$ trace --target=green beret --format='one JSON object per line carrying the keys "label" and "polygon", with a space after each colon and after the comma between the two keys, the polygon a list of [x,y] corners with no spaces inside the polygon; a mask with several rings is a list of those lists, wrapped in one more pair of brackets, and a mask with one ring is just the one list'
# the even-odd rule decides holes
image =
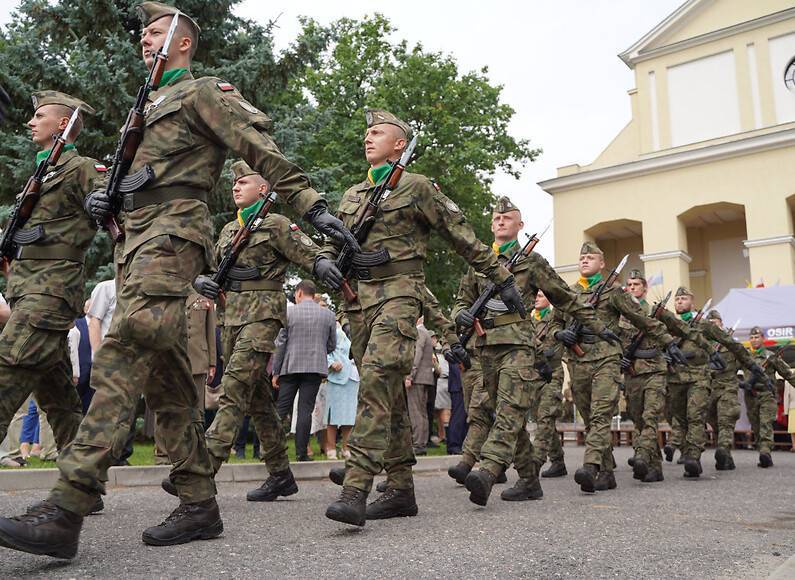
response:
{"label": "green beret", "polygon": [[59,105],[67,107],[74,111],[79,106],[82,113],[91,115],[95,114],[95,110],[85,102],[69,95],[61,92],[49,90],[44,90],[32,94],[32,99],[34,110],[46,105]]}
{"label": "green beret", "polygon": [[764,336],[764,332],[762,328],[759,326],[755,326],[750,329],[749,336],[757,334],[761,336]]}
{"label": "green beret", "polygon": [[594,241],[586,241],[582,246],[580,251],[580,255],[589,254],[596,254],[603,255],[603,251],[599,247]]}
{"label": "green beret", "polygon": [[250,175],[261,175],[253,170],[246,162],[242,160],[238,160],[231,165],[231,169],[233,176],[233,182],[235,182],[241,178]]}
{"label": "green beret", "polygon": [[628,274],[627,280],[628,279],[639,279],[644,281],[645,282],[646,280],[642,272],[638,269],[631,269]]}
{"label": "green beret", "polygon": [[514,205],[510,199],[506,196],[502,196],[498,198],[493,211],[496,213],[507,213],[513,211],[519,211],[519,208]]}
{"label": "green beret", "polygon": [[183,18],[186,19],[193,29],[197,40],[201,30],[197,23],[189,16],[175,7],[158,2],[150,1],[140,3],[136,8],[142,25],[145,27],[165,16],[172,16],[177,13]]}
{"label": "green beret", "polygon": [[694,297],[694,296],[693,292],[686,287],[682,286],[680,286],[676,291],[675,296],[687,296]]}
{"label": "green beret", "polygon": [[411,126],[391,113],[380,109],[367,109],[365,112],[367,127],[369,128],[379,124],[390,124],[399,127],[405,134],[407,139],[410,139],[412,132]]}
{"label": "green beret", "polygon": [[721,320],[722,322],[722,318],[720,314],[716,309],[713,309],[709,311],[709,312],[706,316],[707,321],[708,320]]}

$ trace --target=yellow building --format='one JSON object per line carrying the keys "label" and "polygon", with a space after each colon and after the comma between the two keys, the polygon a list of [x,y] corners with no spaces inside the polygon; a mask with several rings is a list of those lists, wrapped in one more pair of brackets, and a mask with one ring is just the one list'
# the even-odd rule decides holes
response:
{"label": "yellow building", "polygon": [[609,268],[625,253],[632,253],[629,267],[643,267],[647,277],[662,272],[666,289],[690,285],[700,301],[712,296],[718,302],[732,288],[755,284],[795,284],[795,95],[784,86],[784,68],[795,52],[795,0],[690,0],[619,56],[635,73],[636,88],[629,91],[632,119],[591,165],[559,167],[557,177],[538,184],[554,198],[556,269],[571,282],[576,276],[576,263],[582,241],[595,239],[605,251]]}

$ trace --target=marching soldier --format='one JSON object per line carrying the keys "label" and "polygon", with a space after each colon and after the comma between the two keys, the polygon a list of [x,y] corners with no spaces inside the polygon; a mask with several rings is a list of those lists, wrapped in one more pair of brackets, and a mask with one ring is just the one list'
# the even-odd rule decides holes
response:
{"label": "marching soldier", "polygon": [[0,441],[4,438],[13,415],[32,392],[37,403],[47,414],[58,449],[63,449],[75,436],[82,416],[80,400],[73,384],[66,337],[75,320],[82,315],[86,253],[97,227],[83,208],[83,201],[106,171],[105,167],[95,160],[79,155],[74,143],[82,128],[84,114],[93,114],[94,110],[81,100],[56,91],[41,91],[32,95],[34,114],[28,123],[33,141],[39,149],[36,158],[37,164],[48,156],[55,136],[63,132],[77,107],[80,111],[58,162],[45,177],[40,192],[41,196],[25,226],[13,236],[17,251],[11,260],[6,296],[12,308],[11,316],[0,334]]}
{"label": "marching soldier", "polygon": [[780,357],[775,355],[764,347],[764,334],[761,327],[756,326],[751,329],[749,339],[753,359],[760,367],[761,372],[755,380],[747,379],[743,384],[745,402],[749,418],[751,422],[756,447],[759,452],[759,459],[758,466],[764,468],[772,467],[773,463],[771,454],[773,449],[773,424],[776,414],[776,398],[773,392],[766,386],[765,381],[770,380],[774,386],[777,372],[787,381],[795,386],[795,373]]}
{"label": "marching soldier", "polygon": [[[349,443],[350,453],[341,497],[327,508],[326,516],[340,522],[362,526],[366,517],[366,502],[374,476],[387,466],[390,488],[376,501],[416,514],[411,465],[416,464],[411,445],[411,431],[402,379],[410,372],[417,335],[415,323],[423,311],[425,288],[423,266],[431,231],[435,230],[481,273],[498,284],[502,298],[509,308],[523,314],[524,307],[511,275],[497,263],[496,256],[478,241],[457,205],[441,193],[431,180],[421,175],[404,172],[399,185],[379,207],[379,213],[365,243],[361,257],[369,266],[356,271],[361,327],[368,345],[362,360],[357,418]],[[339,214],[347,226],[351,227],[375,187],[385,179],[390,170],[390,162],[398,159],[407,145],[411,129],[408,124],[386,111],[370,109],[367,113],[367,130],[364,141],[366,158],[371,167],[365,181],[345,191],[339,207]],[[315,269],[321,272],[339,254],[339,244],[326,244],[316,262]],[[382,249],[389,253],[387,262],[374,265],[373,257],[383,254]],[[357,332],[354,320],[350,319],[352,332]],[[464,350],[454,344],[452,350]]]}
{"label": "marching soldier", "polygon": [[[325,204],[299,168],[285,159],[267,133],[271,121],[242,97],[232,85],[214,77],[195,79],[189,70],[201,30],[191,18],[169,5],[146,1],[138,6],[143,28],[140,41],[144,63],[151,66],[175,17],[178,23],[159,90],[152,92],[145,116],[145,128],[130,171],[147,177],[126,188],[122,216],[127,237],[117,245],[117,306],[111,329],[94,357],[91,385],[97,393],[75,439],[59,458],[60,478],[48,498],[15,519],[0,519],[0,536],[5,547],[64,558],[75,557],[84,516],[104,492],[110,458],[130,428],[123,419],[143,390],[150,407],[155,411],[173,469],[171,479],[178,491],[181,503],[161,525],[146,529],[141,539],[150,545],[170,545],[218,536],[224,530],[216,501],[212,464],[205,443],[202,416],[197,410],[195,387],[187,355],[184,302],[197,275],[210,269],[214,260],[207,196],[217,180],[228,149],[238,154],[261,175],[269,177],[275,190],[322,233],[355,242],[339,220],[328,214]],[[111,213],[111,201],[101,188],[88,195],[84,204],[94,219],[103,222]]]}

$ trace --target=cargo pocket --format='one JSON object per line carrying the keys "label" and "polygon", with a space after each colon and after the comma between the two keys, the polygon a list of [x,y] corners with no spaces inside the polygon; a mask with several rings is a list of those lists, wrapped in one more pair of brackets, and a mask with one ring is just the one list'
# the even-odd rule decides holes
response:
{"label": "cargo pocket", "polygon": [[531,368],[518,368],[519,383],[515,386],[516,392],[514,396],[514,401],[517,406],[526,409],[530,407],[531,399],[531,395],[533,391],[531,388],[531,383],[540,380],[540,377],[535,369]]}
{"label": "cargo pocket", "polygon": [[121,337],[142,347],[158,351],[171,349],[186,333],[185,300],[191,290],[187,281],[179,277],[166,274],[149,274],[139,280],[140,294],[136,299],[126,318],[119,323],[119,332]]}

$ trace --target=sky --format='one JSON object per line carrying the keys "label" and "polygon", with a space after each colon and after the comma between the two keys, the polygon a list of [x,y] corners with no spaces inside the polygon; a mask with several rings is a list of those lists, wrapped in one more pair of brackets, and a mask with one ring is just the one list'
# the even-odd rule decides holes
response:
{"label": "sky", "polygon": [[[634,74],[617,56],[674,11],[685,0],[506,0],[474,1],[406,0],[390,3],[353,0],[332,3],[327,0],[243,0],[236,9],[238,15],[263,23],[277,18],[276,46],[286,48],[299,32],[299,16],[310,16],[323,25],[342,17],[358,18],[377,11],[385,15],[397,29],[391,40],[406,39],[411,45],[420,43],[426,50],[451,54],[463,72],[489,67],[488,78],[503,87],[502,99],[517,111],[509,131],[514,137],[527,139],[544,151],[538,160],[526,166],[519,181],[505,175],[496,176],[494,193],[509,196],[522,211],[526,233],[540,232],[552,219],[552,198],[535,184],[556,176],[558,167],[575,163],[583,165],[591,163],[631,118],[628,90],[634,88]],[[537,249],[554,264],[553,243],[554,225]],[[17,0],[0,0],[0,24],[7,23]]]}

